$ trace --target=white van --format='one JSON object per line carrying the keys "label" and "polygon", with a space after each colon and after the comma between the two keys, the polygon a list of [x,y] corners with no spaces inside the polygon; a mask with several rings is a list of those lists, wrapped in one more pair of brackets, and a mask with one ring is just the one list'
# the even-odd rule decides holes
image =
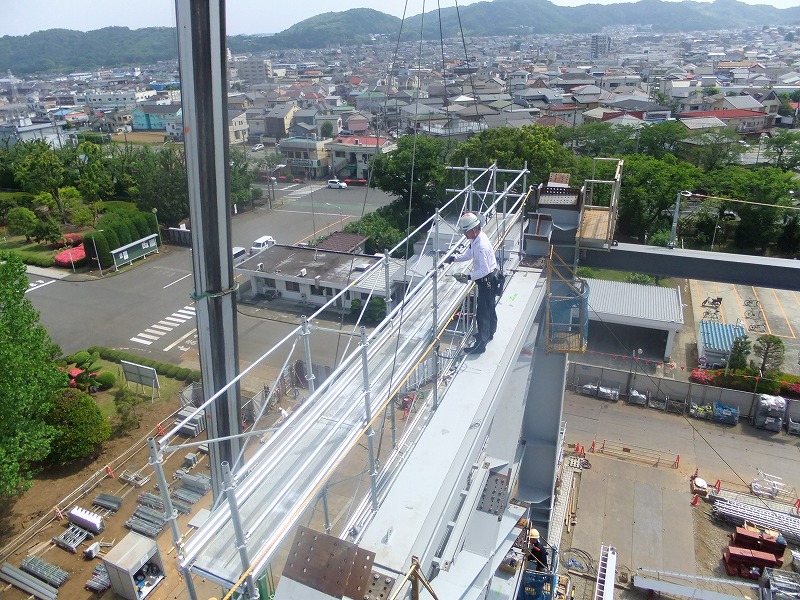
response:
{"label": "white van", "polygon": [[233,247],[232,250],[233,264],[237,265],[242,262],[247,258],[247,252],[246,248],[242,247]]}
{"label": "white van", "polygon": [[254,254],[266,249],[272,246],[276,243],[273,237],[264,235],[260,237],[253,242],[251,246],[251,252]]}

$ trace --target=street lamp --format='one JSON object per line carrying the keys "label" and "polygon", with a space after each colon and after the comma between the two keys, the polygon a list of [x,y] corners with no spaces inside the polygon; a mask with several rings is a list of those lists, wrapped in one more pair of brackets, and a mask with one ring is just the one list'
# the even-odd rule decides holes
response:
{"label": "street lamp", "polygon": [[[104,277],[99,256],[97,249],[96,242],[94,235],[93,234],[92,239],[92,240],[95,252],[95,257],[97,261],[98,265],[99,273],[100,271],[101,278]],[[97,230],[95,233],[103,232],[105,230]]]}
{"label": "street lamp", "polygon": [[675,245],[677,228],[680,210],[681,198],[682,197],[689,199],[692,195],[691,191],[684,190],[677,192],[676,197],[670,239],[668,245],[668,249],[674,249]]}
{"label": "street lamp", "polygon": [[160,232],[160,226],[158,222],[157,215],[158,209],[154,207],[153,206],[151,210],[155,217],[157,226],[157,231],[159,243],[159,246],[162,246],[163,244]]}

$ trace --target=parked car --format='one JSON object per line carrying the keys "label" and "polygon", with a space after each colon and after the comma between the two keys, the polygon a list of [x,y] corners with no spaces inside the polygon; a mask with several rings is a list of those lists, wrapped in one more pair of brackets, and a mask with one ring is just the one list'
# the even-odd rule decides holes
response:
{"label": "parked car", "polygon": [[339,189],[345,189],[348,187],[346,183],[337,179],[330,179],[332,180],[328,180],[327,185],[328,188]]}
{"label": "parked car", "polygon": [[255,145],[251,148],[251,152],[257,152],[265,149],[265,145],[260,143]]}
{"label": "parked car", "polygon": [[265,235],[260,237],[253,242],[251,246],[251,252],[254,254],[271,247],[276,243],[272,236]]}

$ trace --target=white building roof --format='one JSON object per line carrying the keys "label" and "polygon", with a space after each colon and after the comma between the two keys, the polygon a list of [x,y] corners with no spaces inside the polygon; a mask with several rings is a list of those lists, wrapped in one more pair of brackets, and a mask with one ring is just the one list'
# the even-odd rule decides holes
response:
{"label": "white building roof", "polygon": [[681,298],[679,288],[662,287],[596,279],[586,279],[589,289],[589,302],[590,319],[635,325],[661,329],[682,329],[684,323]]}

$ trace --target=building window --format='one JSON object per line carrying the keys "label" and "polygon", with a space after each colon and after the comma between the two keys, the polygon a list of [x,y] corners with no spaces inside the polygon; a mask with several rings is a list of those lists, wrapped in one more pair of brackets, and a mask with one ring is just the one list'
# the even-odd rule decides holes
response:
{"label": "building window", "polygon": [[302,158],[304,159],[308,159],[309,157],[308,152],[304,151],[303,153],[302,151]]}
{"label": "building window", "polygon": [[342,158],[345,157],[345,152],[343,151],[335,151],[334,156],[338,158]]}
{"label": "building window", "polygon": [[300,290],[300,286],[298,282],[288,281],[286,281],[286,290],[289,291],[299,292]]}
{"label": "building window", "polygon": [[311,294],[314,295],[319,296],[323,296],[324,294],[324,290],[325,288],[317,286],[311,286]]}
{"label": "building window", "polygon": [[368,293],[361,293],[361,299],[362,301],[366,301],[369,300],[370,296],[370,294]]}
{"label": "building window", "polygon": [[266,278],[265,281],[266,286],[270,287],[271,288],[276,288],[276,283],[275,279],[270,278]]}

